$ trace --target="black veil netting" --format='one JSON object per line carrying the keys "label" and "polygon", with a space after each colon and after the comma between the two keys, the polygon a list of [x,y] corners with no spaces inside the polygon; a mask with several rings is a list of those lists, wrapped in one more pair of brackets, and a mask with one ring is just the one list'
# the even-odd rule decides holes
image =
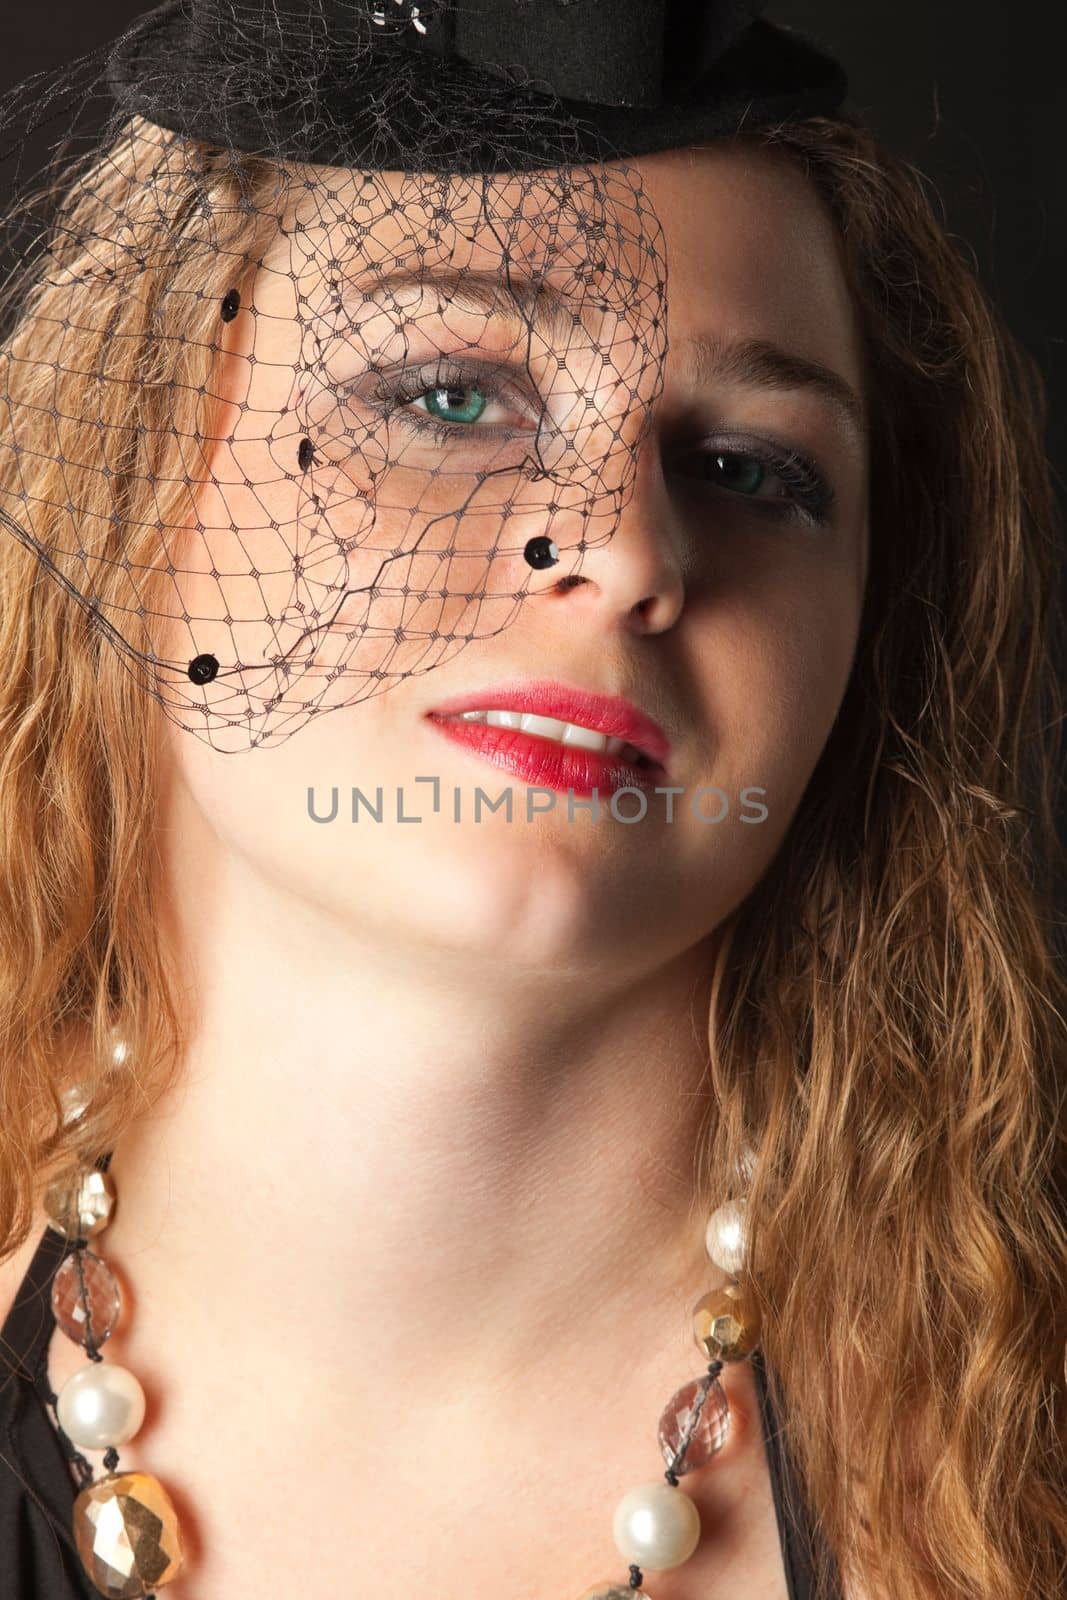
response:
{"label": "black veil netting", "polygon": [[630,158],[783,116],[833,111],[845,92],[838,65],[795,34],[762,21],[749,0],[456,0],[169,0],[104,49],[20,86],[0,101],[0,150],[8,198],[0,232],[0,523],[83,610],[95,650],[113,649],[176,723],[227,752],[280,741],[314,715],[382,691],[510,624],[526,594],[577,574],[584,550],[609,540],[632,488],[637,450],[659,390],[666,347],[667,263],[662,232]]}

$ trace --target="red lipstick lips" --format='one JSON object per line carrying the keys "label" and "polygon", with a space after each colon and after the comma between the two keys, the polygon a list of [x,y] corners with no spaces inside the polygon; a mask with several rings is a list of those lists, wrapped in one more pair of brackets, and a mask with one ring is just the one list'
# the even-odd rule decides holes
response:
{"label": "red lipstick lips", "polygon": [[[647,787],[667,782],[665,765],[671,746],[662,728],[632,703],[620,697],[605,696],[549,680],[523,680],[506,684],[484,687],[448,700],[427,713],[427,719],[445,735],[533,785],[590,794],[594,788],[607,794],[620,787]],[[601,751],[564,743],[542,733],[495,726],[462,718],[463,711],[511,711],[572,723],[633,747],[637,759],[627,759],[629,753]]]}

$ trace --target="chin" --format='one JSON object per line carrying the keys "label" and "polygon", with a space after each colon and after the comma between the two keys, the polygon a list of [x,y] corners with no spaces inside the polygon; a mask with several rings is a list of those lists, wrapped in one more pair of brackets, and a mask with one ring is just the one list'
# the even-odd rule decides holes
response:
{"label": "chin", "polygon": [[422,836],[410,847],[394,835],[374,863],[372,883],[357,870],[347,876],[351,895],[342,914],[358,938],[373,925],[376,944],[392,942],[400,955],[417,951],[461,954],[490,966],[575,967],[596,959],[599,946],[619,923],[617,877],[585,853],[558,846],[535,827],[489,819],[475,827],[411,828]]}

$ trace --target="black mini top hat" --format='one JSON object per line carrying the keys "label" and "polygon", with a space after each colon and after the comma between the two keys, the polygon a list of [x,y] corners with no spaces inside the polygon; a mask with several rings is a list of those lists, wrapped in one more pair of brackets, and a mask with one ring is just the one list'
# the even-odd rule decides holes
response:
{"label": "black mini top hat", "polygon": [[458,172],[516,170],[637,155],[672,148],[790,117],[834,113],[847,92],[845,74],[837,61],[793,30],[761,19],[762,0],[223,0],[167,0],[126,33],[111,54],[108,77],[119,107],[171,130],[236,149],[341,166]]}

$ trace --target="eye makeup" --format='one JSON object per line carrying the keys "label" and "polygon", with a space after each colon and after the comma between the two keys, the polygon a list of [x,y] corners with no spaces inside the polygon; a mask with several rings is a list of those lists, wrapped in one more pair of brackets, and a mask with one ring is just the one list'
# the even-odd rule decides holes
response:
{"label": "eye makeup", "polygon": [[[390,375],[378,371],[372,389],[360,396],[390,422],[444,448],[475,444],[479,438],[513,438],[536,434],[547,418],[547,409],[526,384],[517,385],[509,375],[518,370],[513,363],[443,358]],[[696,492],[708,491],[742,501],[757,514],[820,525],[826,521],[835,497],[833,487],[811,457],[794,447],[749,434],[723,432],[675,453],[670,459],[677,467],[689,462],[693,470],[679,475],[687,477]],[[486,402],[474,416],[455,422],[419,408],[417,402],[436,395],[441,409],[465,410],[461,396],[478,393]],[[482,417],[504,406],[515,421],[481,421]],[[773,481],[779,486],[776,493],[762,493]]]}

